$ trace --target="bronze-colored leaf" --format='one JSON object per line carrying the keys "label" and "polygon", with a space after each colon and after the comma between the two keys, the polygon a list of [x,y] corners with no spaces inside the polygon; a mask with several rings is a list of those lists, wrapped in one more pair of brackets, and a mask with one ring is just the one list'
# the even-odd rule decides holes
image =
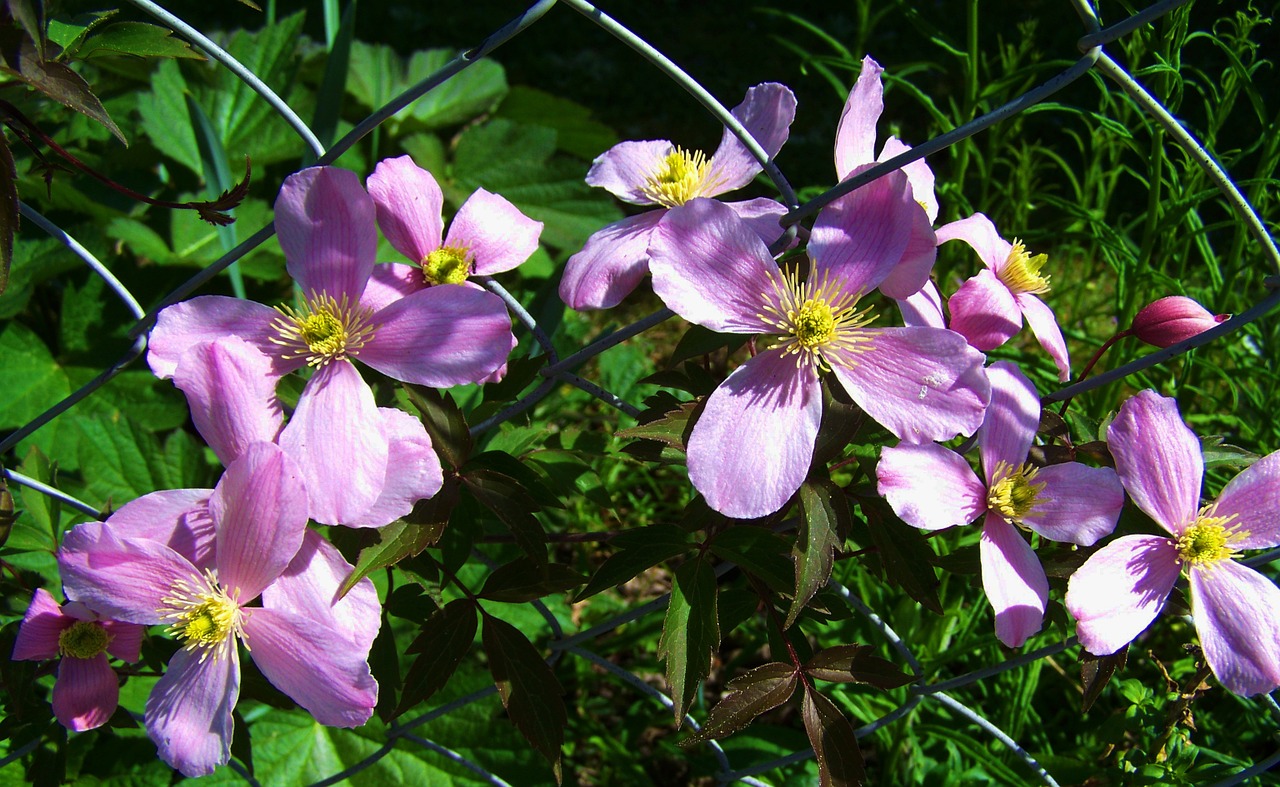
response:
{"label": "bronze-colored leaf", "polygon": [[804,692],[803,715],[806,730],[819,767],[820,784],[824,787],[844,787],[848,785],[862,785],[865,780],[863,761],[853,728],[831,701],[807,686]]}
{"label": "bronze-colored leaf", "polygon": [[1103,656],[1095,656],[1082,648],[1080,657],[1081,678],[1084,690],[1082,701],[1082,712],[1087,712],[1117,671],[1123,669],[1127,660],[1128,645],[1114,654]]}
{"label": "bronze-colored leaf", "polygon": [[841,645],[824,649],[813,656],[804,666],[805,673],[816,679],[841,683],[865,683],[886,690],[909,684],[914,680],[912,676],[903,672],[891,662],[874,654],[874,647],[863,645]]}
{"label": "bronze-colored leaf", "polygon": [[434,614],[422,627],[418,636],[406,651],[410,653],[417,652],[421,654],[414,662],[406,675],[400,701],[392,715],[396,717],[429,698],[445,685],[471,648],[477,628],[477,607],[470,599],[456,599]]}
{"label": "bronze-colored leaf", "polygon": [[553,671],[526,637],[513,626],[497,618],[486,615],[482,632],[482,643],[489,660],[489,667],[503,704],[515,725],[535,749],[551,762],[557,783],[562,781],[561,752],[568,715],[562,698],[563,690]]}
{"label": "bronze-colored leaf", "polygon": [[100,123],[127,146],[128,142],[84,79],[68,66],[62,63],[43,59],[34,43],[25,37],[19,45],[17,55],[17,68],[4,69],[48,97]]}
{"label": "bronze-colored leaf", "polygon": [[798,674],[795,665],[777,662],[758,667],[731,681],[726,687],[729,693],[711,710],[702,729],[679,745],[688,746],[707,740],[723,738],[744,728],[760,715],[786,702],[792,695],[798,683]]}

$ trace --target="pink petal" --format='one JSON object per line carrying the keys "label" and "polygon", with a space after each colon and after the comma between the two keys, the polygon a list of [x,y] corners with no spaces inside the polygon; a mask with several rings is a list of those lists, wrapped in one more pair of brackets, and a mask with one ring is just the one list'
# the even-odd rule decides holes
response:
{"label": "pink petal", "polygon": [[88,659],[64,657],[58,666],[58,676],[52,692],[52,708],[55,716],[62,725],[68,729],[79,732],[96,728],[106,723],[118,707],[119,687],[117,676],[103,653]]}
{"label": "pink petal", "polygon": [[658,209],[627,218],[609,225],[590,236],[582,250],[569,257],[559,285],[559,294],[564,303],[577,310],[599,309],[615,307],[640,284],[649,268],[649,251],[650,239],[658,223],[666,213],[666,209]]}
{"label": "pink petal", "polygon": [[848,354],[827,353],[835,374],[855,402],[869,415],[901,439],[913,442],[950,439],[958,434],[971,434],[979,428],[991,394],[981,354],[969,347],[961,336],[951,331],[928,328],[887,328],[868,331],[873,337],[868,351]]}
{"label": "pink petal", "polygon": [[971,216],[942,226],[936,230],[937,241],[939,245],[952,240],[961,240],[972,247],[987,268],[996,271],[1003,267],[1013,246],[1001,237],[989,218],[979,212]]}
{"label": "pink petal", "polygon": [[173,376],[174,384],[186,395],[195,427],[225,466],[243,453],[250,444],[261,441],[274,441],[283,423],[281,408],[275,393],[277,378],[271,375],[272,361],[252,345],[238,337],[230,336],[217,341],[198,344],[184,354]]}
{"label": "pink petal", "polygon": [[224,296],[201,296],[169,306],[161,311],[149,337],[147,360],[154,374],[165,380],[173,375],[183,355],[197,344],[217,341],[228,336],[238,336],[252,344],[272,360],[271,374],[277,378],[304,365],[305,361],[297,360],[289,361],[280,357],[281,348],[270,340],[278,335],[271,325],[281,315],[276,310],[258,303]]}
{"label": "pink petal", "polygon": [[937,245],[935,235],[926,212],[917,205],[916,209],[910,211],[911,221],[909,240],[901,258],[879,285],[879,289],[887,296],[893,298],[902,298],[919,291],[928,281],[937,256]]}
{"label": "pink petal", "polygon": [[1055,315],[1050,308],[1034,295],[1027,293],[1021,293],[1013,296],[1032,331],[1041,345],[1055,362],[1059,372],[1059,381],[1064,382],[1070,378],[1070,365],[1067,348]]}
{"label": "pink petal", "polygon": [[759,315],[768,299],[773,298],[782,278],[764,243],[730,208],[714,200],[699,198],[667,212],[655,231],[650,248],[654,290],[667,306],[687,320],[717,331],[733,333],[777,333]]}
{"label": "pink petal", "polygon": [[213,490],[207,489],[158,490],[131,501],[112,514],[107,521],[112,533],[119,539],[140,539],[154,541],[167,545],[188,560],[199,570],[213,567],[215,526],[208,510],[208,501]]}
{"label": "pink petal", "polygon": [[362,296],[360,306],[372,312],[377,312],[399,299],[428,287],[420,267],[396,263],[376,264]]}
{"label": "pink petal", "polygon": [[147,629],[143,626],[112,620],[104,620],[100,622],[112,638],[105,651],[118,659],[129,662],[135,662],[139,661],[141,643]]}
{"label": "pink petal", "polygon": [[39,587],[35,592],[16,636],[14,648],[11,658],[15,660],[49,660],[57,657],[59,652],[59,638],[63,630],[74,624],[75,619],[63,615],[61,607],[47,590]]}
{"label": "pink petal", "polygon": [[368,192],[376,206],[377,225],[392,246],[414,263],[420,263],[428,254],[441,246],[444,224],[442,216],[443,196],[440,187],[431,173],[417,166],[409,155],[380,161],[366,182]]}
{"label": "pink petal", "polygon": [[913,444],[903,443],[896,447],[883,449],[876,470],[879,494],[886,498],[896,514],[906,523],[918,528],[936,530],[971,522],[986,509],[986,488],[962,456],[934,443]]}
{"label": "pink petal", "polygon": [[946,328],[942,307],[941,296],[931,279],[925,283],[921,290],[907,297],[896,301],[901,312],[904,324],[908,327],[928,327],[941,329]]}
{"label": "pink petal", "polygon": [[245,639],[256,664],[271,683],[312,714],[318,723],[329,726],[356,727],[368,722],[377,699],[378,685],[372,677],[367,662],[367,652],[356,649],[348,639],[301,615],[268,608],[253,609],[244,624]]}
{"label": "pink petal", "polygon": [[1041,535],[1056,541],[1073,543],[1083,546],[1090,546],[1113,531],[1124,503],[1124,493],[1117,474],[1110,468],[1095,468],[1072,462],[1040,468],[1034,483],[1044,483],[1043,499],[1023,521],[1025,525]]}
{"label": "pink petal", "polygon": [[[935,192],[935,177],[924,159],[919,159],[902,167],[902,171],[906,173],[911,183],[913,197],[925,210],[930,226],[936,221],[939,211],[939,206]],[[885,142],[876,162],[886,161],[910,150],[911,146],[904,143],[895,137],[889,137]]]}
{"label": "pink petal", "polygon": [[1023,313],[1012,293],[990,270],[985,269],[963,283],[947,302],[952,316],[950,328],[963,335],[974,348],[984,351],[995,349],[1021,330]]}
{"label": "pink petal", "polygon": [[1127,400],[1107,429],[1107,440],[1121,482],[1136,505],[1170,533],[1180,535],[1196,518],[1203,475],[1203,460],[1199,439],[1181,420],[1176,401],[1145,389]]}
{"label": "pink petal", "polygon": [[409,295],[389,305],[372,316],[378,327],[375,335],[359,352],[359,360],[396,380],[443,388],[482,380],[504,364],[516,343],[511,327],[511,320],[501,299],[494,294],[478,289],[456,285],[438,285]]}
{"label": "pink petal", "polygon": [[1178,551],[1168,538],[1134,534],[1114,540],[1093,555],[1070,577],[1065,601],[1068,609],[1077,621],[1077,634],[1082,645],[1093,655],[1108,655],[1122,648],[1148,627],[1161,610],[1179,574]]}
{"label": "pink petal", "polygon": [[477,189],[461,206],[451,222],[445,246],[467,248],[474,259],[473,274],[489,275],[513,269],[529,258],[537,248],[543,224],[526,216],[507,199],[482,189]]}
{"label": "pink petal", "polygon": [[848,178],[858,166],[873,162],[875,158],[874,147],[876,136],[876,125],[883,111],[883,89],[881,81],[882,67],[867,55],[863,60],[859,76],[846,101],[840,117],[836,135],[835,150],[835,166],[838,178],[842,181]]}
{"label": "pink petal", "polygon": [[985,519],[980,544],[980,555],[984,590],[994,610],[996,637],[1008,647],[1019,647],[1033,634],[1040,630],[1048,594],[1048,583],[1043,569],[1034,552],[1015,527],[994,514],[988,513]]}
{"label": "pink petal", "polygon": [[[894,171],[830,203],[820,211],[813,227],[808,248],[819,276],[828,276],[840,291],[865,295],[883,282],[901,261],[911,239],[914,219],[918,215],[923,218],[921,208],[913,201],[905,174]],[[920,289],[927,277],[927,269],[912,288],[903,290],[891,297],[904,297]]]}
{"label": "pink petal", "polygon": [[1280,544],[1280,451],[1261,458],[1230,481],[1223,489],[1216,503],[1215,516],[1226,517],[1234,516],[1233,524],[1238,523],[1241,531],[1248,534],[1233,542],[1232,546],[1239,549],[1254,549],[1270,547]]}
{"label": "pink petal", "polygon": [[[789,127],[795,117],[796,99],[790,89],[778,83],[763,83],[748,89],[743,102],[731,110],[734,117],[739,121],[771,159],[779,152],[789,136]],[[761,165],[736,136],[726,128],[716,151],[710,159],[711,173],[708,178],[709,186],[703,196],[713,196],[738,189],[749,183],[762,169]]]}
{"label": "pink petal", "polygon": [[319,369],[304,388],[294,415],[280,436],[280,445],[296,463],[305,481],[311,519],[326,524],[339,524],[357,517],[370,507],[380,494],[387,468],[388,444],[381,430],[367,426],[380,420],[372,391],[349,362],[335,362]]}
{"label": "pink petal", "polygon": [[262,598],[264,607],[298,615],[320,624],[318,628],[343,636],[357,652],[368,653],[381,625],[381,608],[377,593],[369,579],[362,579],[342,598],[338,599],[338,589],[354,569],[333,545],[314,531],[308,530],[302,546],[286,570],[264,590]]}
{"label": "pink petal", "polygon": [[389,456],[385,480],[380,497],[370,508],[351,521],[343,523],[351,527],[381,527],[409,514],[417,501],[432,497],[440,490],[443,480],[442,469],[428,434],[420,421],[404,411],[392,408],[378,408],[382,428],[389,441]]}
{"label": "pink petal", "polygon": [[767,246],[771,245],[781,237],[784,232],[780,224],[780,219],[787,212],[787,208],[776,200],[768,198],[758,198],[752,200],[722,203],[733,211]]}
{"label": "pink petal", "polygon": [[1041,406],[1035,387],[1016,365],[1008,361],[998,361],[986,369],[991,388],[991,400],[985,414],[979,445],[984,475],[988,485],[993,484],[995,468],[1002,461],[1014,469],[1025,462],[1040,422]]}
{"label": "pink petal", "polygon": [[1280,607],[1280,591],[1273,582],[1254,570],[1230,560],[1224,560],[1205,567],[1193,567],[1190,573],[1194,621],[1206,659],[1223,686],[1237,695],[1246,696],[1271,692],[1280,687],[1280,622],[1275,613]]}
{"label": "pink petal", "polygon": [[586,183],[594,187],[604,188],[623,201],[639,205],[651,205],[656,203],[641,192],[647,182],[659,169],[665,156],[675,149],[673,144],[666,140],[646,140],[642,141],[625,141],[615,145],[595,159],[586,177]]}
{"label": "pink petal", "polygon": [[68,598],[85,604],[107,618],[152,626],[162,621],[159,610],[166,605],[163,601],[180,581],[195,587],[202,586],[204,581],[197,569],[185,558],[164,544],[141,539],[120,539],[103,523],[92,522],[78,525],[66,535],[58,555],[59,568]]}
{"label": "pink petal", "polygon": [[775,350],[761,353],[733,372],[711,395],[690,436],[688,448],[689,479],[713,509],[734,518],[754,518],[770,514],[781,508],[800,486],[809,471],[822,410],[821,388],[815,373],[807,366],[799,367],[794,358]]}
{"label": "pink petal", "polygon": [[289,274],[297,281],[304,295],[325,293],[339,300],[345,295],[352,304],[358,302],[374,265],[377,245],[376,207],[353,171],[330,167],[311,167],[289,176],[282,186],[275,203],[275,225]]}
{"label": "pink petal", "polygon": [[207,775],[228,762],[233,731],[232,711],[238,699],[240,675],[238,654],[233,646],[226,657],[201,660],[202,652],[181,650],[172,657],[166,672],[155,685],[146,701],[145,724],[162,760],[188,777]]}
{"label": "pink petal", "polygon": [[241,457],[228,466],[210,498],[209,509],[217,528],[216,556],[218,581],[243,605],[252,600],[286,568],[300,546],[308,521],[307,495],[301,469],[274,443],[257,443],[250,446]]}

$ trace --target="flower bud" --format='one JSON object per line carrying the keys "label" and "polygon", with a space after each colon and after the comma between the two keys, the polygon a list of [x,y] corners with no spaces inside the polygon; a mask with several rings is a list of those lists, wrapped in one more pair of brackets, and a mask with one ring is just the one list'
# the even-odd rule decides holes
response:
{"label": "flower bud", "polygon": [[1157,300],[1140,310],[1134,319],[1130,331],[1142,341],[1161,348],[1170,346],[1197,335],[1230,317],[1226,314],[1214,315],[1192,299],[1181,296],[1168,296]]}

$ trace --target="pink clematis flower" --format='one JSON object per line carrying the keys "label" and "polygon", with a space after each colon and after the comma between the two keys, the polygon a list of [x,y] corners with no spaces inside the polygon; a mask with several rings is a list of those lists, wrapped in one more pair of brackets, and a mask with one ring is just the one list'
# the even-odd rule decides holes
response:
{"label": "pink clematis flower", "polygon": [[288,177],[275,203],[276,225],[289,271],[306,295],[302,308],[277,308],[221,296],[202,296],[169,307],[160,314],[150,338],[148,362],[159,377],[173,377],[186,352],[198,344],[238,335],[271,359],[271,380],[307,366],[313,367],[290,424],[303,461],[318,518],[328,524],[354,521],[380,497],[388,467],[389,443],[384,431],[367,427],[381,421],[371,390],[351,363],[356,358],[393,379],[440,388],[483,380],[502,367],[515,341],[502,299],[486,291],[453,285],[434,286],[399,298],[363,298],[374,266],[377,238],[374,204],[352,171],[316,166]]}
{"label": "pink clematis flower", "polygon": [[[608,308],[616,305],[637,287],[649,269],[649,245],[655,229],[667,210],[701,197],[713,197],[745,186],[763,169],[737,137],[726,128],[717,151],[708,160],[703,153],[686,151],[667,140],[623,141],[595,159],[586,179],[589,185],[604,188],[625,202],[637,205],[657,205],[659,209],[623,219],[591,235],[583,249],[569,258],[558,289],[564,303],[577,310]],[[792,92],[780,83],[766,83],[749,88],[744,101],[731,112],[771,157],[777,154],[787,139],[797,104]],[[772,199],[763,198],[727,204],[768,243],[781,236],[779,220],[787,209]]]}
{"label": "pink clematis flower", "polygon": [[857,404],[894,434],[914,440],[946,439],[978,429],[990,393],[980,354],[954,332],[927,328],[870,328],[870,309],[856,309],[858,297],[874,288],[900,259],[910,226],[894,221],[902,205],[914,205],[904,184],[881,179],[846,196],[842,211],[819,215],[808,248],[813,260],[807,278],[780,270],[763,242],[728,206],[701,198],[669,212],[659,225],[652,248],[653,288],[669,307],[690,321],[721,332],[778,336],[776,345],[761,352],[733,372],[710,396],[688,442],[689,478],[713,509],[734,517],[755,518],[779,510],[799,487],[809,470],[822,411],[820,373],[829,369]]}
{"label": "pink clematis flower", "polygon": [[1188,575],[1194,622],[1207,662],[1225,688],[1242,696],[1273,692],[1280,684],[1280,591],[1271,580],[1232,559],[1238,550],[1280,546],[1280,451],[1260,459],[1227,484],[1214,504],[1199,506],[1204,465],[1199,440],[1182,421],[1175,401],[1146,389],[1126,401],[1108,429],[1108,443],[1121,480],[1135,504],[1170,535],[1131,535],[1114,540],[1090,557],[1070,578],[1065,603],[1076,620],[1080,643],[1095,656],[1115,653],[1148,627],[1162,609],[1181,571]]}
{"label": "pink clematis flower", "polygon": [[332,545],[307,529],[307,503],[299,469],[272,443],[256,443],[230,464],[214,490],[175,490],[147,495],[121,508],[106,522],[84,523],[68,533],[57,556],[68,596],[119,620],[146,625],[165,624],[182,645],[146,702],[145,725],[163,760],[189,777],[206,774],[228,761],[240,677],[238,640],[242,641],[267,679],[325,725],[355,727],[369,720],[378,690],[366,660],[380,623],[377,594],[367,578],[339,601],[336,589],[352,569]]}
{"label": "pink clematis flower", "polygon": [[1068,351],[1053,311],[1037,296],[1049,291],[1049,278],[1039,274],[1048,255],[1030,255],[1018,239],[1012,244],[1001,238],[992,222],[983,214],[977,213],[969,217],[943,226],[936,231],[938,244],[958,239],[972,246],[986,267],[963,284],[948,300],[951,317],[951,329],[963,334],[976,349],[987,351],[996,348],[1020,331],[1024,317],[1038,340],[1056,364],[1061,382],[1070,378]]}
{"label": "pink clematis flower", "polygon": [[1028,529],[1050,539],[1087,546],[1113,531],[1124,502],[1124,493],[1115,471],[1071,462],[1036,469],[1026,462],[1040,419],[1040,402],[1034,386],[1011,362],[999,361],[988,369],[992,392],[979,440],[983,477],[979,478],[960,454],[933,443],[884,448],[877,469],[878,489],[901,519],[918,528],[934,530],[965,524],[983,516],[983,529],[980,545],[983,586],[995,613],[997,639],[1009,647],[1019,647],[1041,627],[1049,590],[1045,571],[1018,528]]}
{"label": "pink clematis flower", "polygon": [[116,674],[109,664],[107,654],[125,661],[136,662],[139,658],[141,641],[145,630],[143,626],[101,618],[83,604],[71,602],[61,607],[47,590],[41,588],[36,591],[19,629],[12,656],[13,660],[48,660],[61,657],[52,696],[53,714],[63,726],[74,731],[83,731],[99,727],[108,721],[119,705],[119,685]]}

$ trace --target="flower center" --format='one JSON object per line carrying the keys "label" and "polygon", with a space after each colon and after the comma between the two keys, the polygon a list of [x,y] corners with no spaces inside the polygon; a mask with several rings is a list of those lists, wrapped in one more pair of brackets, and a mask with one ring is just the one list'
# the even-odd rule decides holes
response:
{"label": "flower center", "polygon": [[421,265],[424,277],[428,285],[451,284],[460,284],[466,281],[471,269],[471,264],[468,258],[469,250],[465,248],[453,247],[442,247],[431,252],[422,260]]}
{"label": "flower center", "polygon": [[874,331],[864,330],[875,318],[868,309],[856,310],[858,294],[843,292],[825,276],[818,283],[811,278],[801,283],[798,270],[792,269],[773,279],[774,293],[762,295],[763,311],[756,316],[776,329],[783,338],[781,343],[785,353],[795,355],[797,366],[808,364],[825,371],[831,367],[822,354],[831,350],[858,353],[870,350]]}
{"label": "flower center", "polygon": [[360,348],[373,336],[375,326],[370,321],[372,311],[350,304],[345,293],[340,301],[327,294],[317,295],[313,293],[300,310],[284,305],[275,307],[280,314],[271,324],[277,335],[269,337],[270,341],[285,348],[284,359],[305,358],[308,366],[321,367],[333,361],[356,357]]}
{"label": "flower center", "polygon": [[654,173],[649,176],[640,190],[643,195],[656,203],[669,207],[677,207],[696,197],[704,195],[710,186],[707,182],[711,167],[704,154],[697,151],[691,153],[677,147],[662,159]]}
{"label": "flower center", "polygon": [[90,621],[77,621],[59,634],[58,643],[59,652],[65,657],[84,659],[95,657],[104,651],[111,640],[111,636],[101,624]]}
{"label": "flower center", "polygon": [[1021,293],[1041,294],[1049,291],[1049,277],[1040,275],[1040,271],[1047,260],[1047,254],[1031,256],[1026,250],[1021,241],[1015,238],[1010,252],[1003,267],[997,275],[1010,291],[1016,294]]}
{"label": "flower center", "polygon": [[201,650],[201,663],[211,654],[217,659],[228,652],[234,641],[233,635],[242,636],[243,613],[238,598],[238,590],[231,594],[221,587],[212,571],[207,569],[204,581],[193,585],[184,580],[178,580],[170,590],[170,595],[162,599],[164,606],[158,612],[162,620],[169,622],[167,633],[186,643],[186,651]]}
{"label": "flower center", "polygon": [[997,464],[993,477],[999,479],[989,488],[987,501],[989,509],[1011,523],[1018,524],[1033,511],[1036,506],[1049,501],[1042,494],[1046,484],[1042,482],[1037,484],[1033,482],[1039,470],[1027,464],[1014,467],[1002,461]]}
{"label": "flower center", "polygon": [[1222,560],[1231,558],[1236,550],[1229,544],[1245,535],[1229,524],[1232,517],[1217,517],[1209,515],[1212,511],[1204,509],[1195,521],[1175,542],[1181,561],[1194,567],[1205,567]]}
{"label": "flower center", "polygon": [[835,337],[835,318],[830,307],[825,300],[811,299],[805,301],[794,315],[793,320],[794,330],[797,342],[804,348],[810,350],[820,347]]}

